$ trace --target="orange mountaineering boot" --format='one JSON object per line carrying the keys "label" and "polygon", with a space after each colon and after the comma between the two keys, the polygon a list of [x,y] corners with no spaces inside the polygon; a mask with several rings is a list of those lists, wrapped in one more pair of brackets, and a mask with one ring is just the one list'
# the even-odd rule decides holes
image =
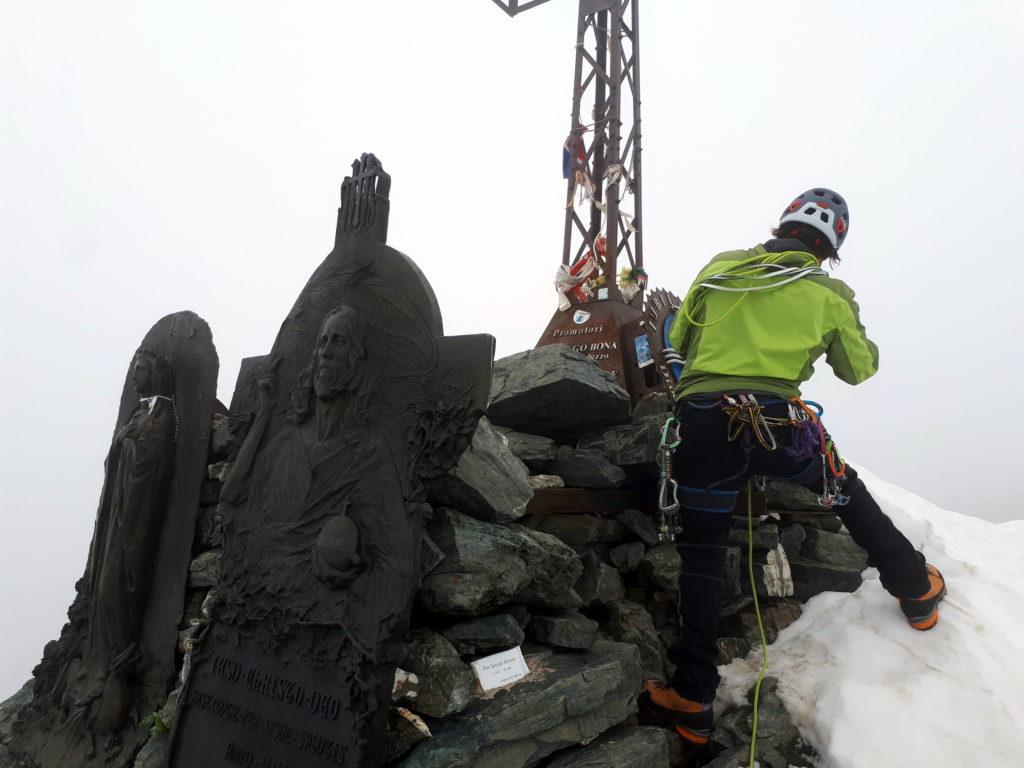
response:
{"label": "orange mountaineering boot", "polygon": [[681,697],[669,684],[654,680],[648,680],[640,697],[640,706],[645,712],[664,725],[673,727],[684,739],[694,745],[701,746],[709,741],[713,724],[712,703],[704,704]]}
{"label": "orange mountaineering boot", "polygon": [[899,600],[901,609],[913,629],[924,631],[933,628],[938,620],[939,616],[937,605],[946,596],[946,589],[945,582],[941,574],[935,566],[926,563],[925,567],[929,583],[929,590],[917,599],[903,598]]}

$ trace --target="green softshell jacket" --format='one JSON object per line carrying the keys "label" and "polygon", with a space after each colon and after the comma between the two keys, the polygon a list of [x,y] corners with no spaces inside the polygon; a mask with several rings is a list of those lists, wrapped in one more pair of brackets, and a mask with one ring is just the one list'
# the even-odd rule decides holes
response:
{"label": "green softshell jacket", "polygon": [[[878,347],[867,338],[852,291],[844,282],[826,275],[810,275],[772,290],[737,293],[698,288],[709,277],[743,265],[769,262],[794,267],[817,267],[818,261],[809,253],[798,251],[771,253],[761,244],[752,249],[720,253],[700,272],[675,319],[669,337],[672,346],[687,360],[675,394],[677,399],[694,394],[729,392],[769,392],[789,398],[800,396],[800,384],[812,376],[814,362],[823,354],[838,377],[851,384],[861,383],[876,373],[878,366]],[[749,280],[731,280],[728,285],[742,287],[762,284]]]}

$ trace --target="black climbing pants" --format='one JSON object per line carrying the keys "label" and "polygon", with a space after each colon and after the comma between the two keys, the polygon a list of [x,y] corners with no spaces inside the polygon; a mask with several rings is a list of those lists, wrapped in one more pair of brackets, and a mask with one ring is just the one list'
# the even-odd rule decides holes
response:
{"label": "black climbing pants", "polygon": [[[823,483],[820,455],[809,462],[791,459],[784,449],[791,444],[791,427],[772,427],[779,447],[771,452],[752,439],[749,428],[735,442],[727,439],[728,418],[720,409],[716,395],[681,400],[676,411],[681,425],[682,442],[674,456],[674,476],[680,487],[682,533],[675,540],[682,562],[680,578],[679,626],[677,637],[668,652],[676,668],[673,686],[683,697],[700,702],[712,701],[720,680],[716,665],[718,630],[723,595],[727,548],[732,514],[738,492],[753,475],[789,479],[821,495]],[[928,591],[929,583],[923,567],[924,558],[883,512],[851,467],[847,467],[843,490],[850,502],[833,508],[856,543],[868,553],[868,564],[878,569],[883,587],[896,597],[917,597]],[[787,402],[774,395],[760,395],[766,417],[787,418]]]}

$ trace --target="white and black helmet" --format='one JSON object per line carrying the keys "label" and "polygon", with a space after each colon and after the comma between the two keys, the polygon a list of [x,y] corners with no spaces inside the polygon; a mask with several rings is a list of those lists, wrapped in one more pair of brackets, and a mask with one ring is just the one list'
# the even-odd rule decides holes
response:
{"label": "white and black helmet", "polygon": [[843,244],[849,228],[849,210],[845,199],[837,193],[827,188],[819,187],[807,191],[797,197],[784,211],[780,220],[780,225],[789,222],[803,223],[816,229],[825,234],[832,246],[837,249]]}

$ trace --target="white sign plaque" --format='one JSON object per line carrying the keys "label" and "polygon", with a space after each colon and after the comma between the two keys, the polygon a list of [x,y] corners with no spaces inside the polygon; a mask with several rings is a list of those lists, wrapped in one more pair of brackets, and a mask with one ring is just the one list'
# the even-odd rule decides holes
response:
{"label": "white sign plaque", "polygon": [[471,666],[483,691],[491,690],[517,681],[527,676],[530,671],[519,646],[511,649],[476,660],[471,662]]}

